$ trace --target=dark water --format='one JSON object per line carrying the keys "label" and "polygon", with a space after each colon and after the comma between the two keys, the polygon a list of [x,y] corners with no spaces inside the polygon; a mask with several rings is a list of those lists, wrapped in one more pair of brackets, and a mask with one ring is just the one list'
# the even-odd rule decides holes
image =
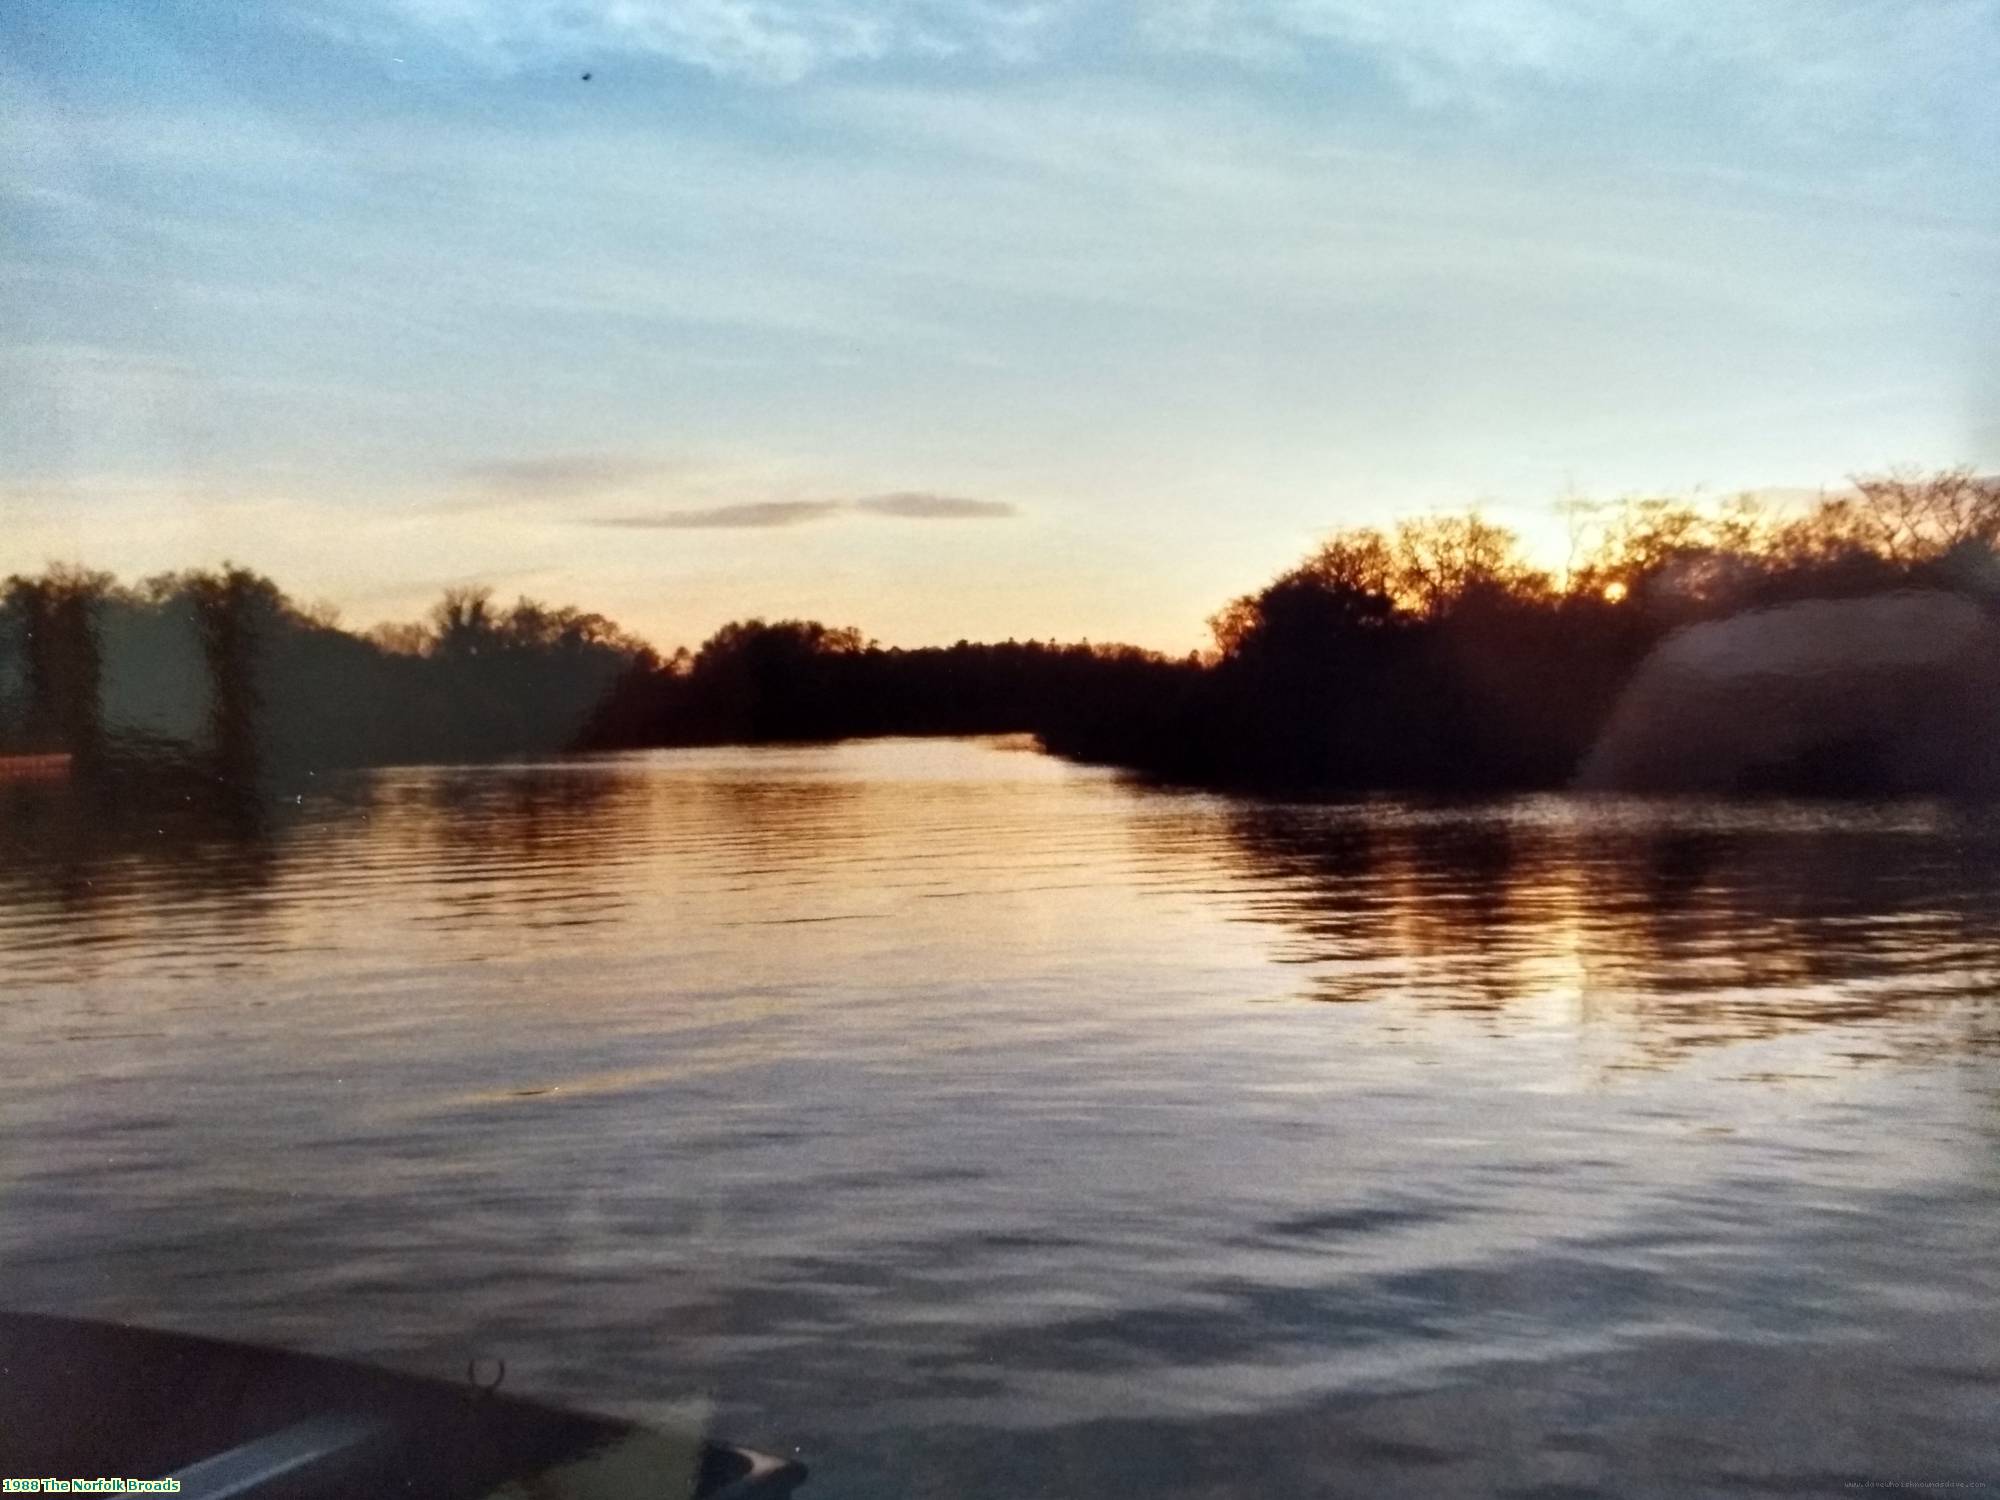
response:
{"label": "dark water", "polygon": [[812,1464],[812,1496],[1839,1494],[1890,1483],[2000,1490],[2000,823],[1941,807],[1832,808],[1532,800],[1473,805],[1292,807],[1148,791],[1005,744],[888,744],[674,753],[549,766],[387,771],[288,790],[297,800],[234,818],[110,816],[33,788],[5,801],[0,867],[0,1302],[280,1342],[450,1375],[473,1353],[506,1357],[509,1388],[655,1418],[675,1414]]}

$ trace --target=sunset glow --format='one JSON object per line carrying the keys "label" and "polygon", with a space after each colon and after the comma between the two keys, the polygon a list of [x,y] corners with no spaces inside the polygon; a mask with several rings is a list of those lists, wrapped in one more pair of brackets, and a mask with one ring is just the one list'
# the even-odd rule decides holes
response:
{"label": "sunset glow", "polygon": [[731,8],[592,0],[558,9],[508,0],[322,0],[294,7],[30,4],[0,11],[0,188],[10,221],[0,308],[0,573],[72,558],[128,576],[236,558],[336,604],[351,624],[414,615],[454,582],[579,602],[671,644],[747,614],[824,617],[899,643],[1055,635],[1190,648],[1217,603],[1260,584],[1331,528],[1476,505],[1557,566],[1560,499],[1821,485],[1891,464],[2000,466],[1992,368],[2000,263],[1990,165],[2000,154],[1992,0],[1891,11],[1855,0],[1780,0],[1748,23],[1736,7],[1637,0],[1591,20],[1563,5],[985,7],[949,14],[892,0]]}

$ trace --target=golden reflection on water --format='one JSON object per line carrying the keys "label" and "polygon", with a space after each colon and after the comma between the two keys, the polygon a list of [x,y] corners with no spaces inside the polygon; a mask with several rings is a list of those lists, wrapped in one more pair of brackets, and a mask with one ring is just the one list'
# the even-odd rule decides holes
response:
{"label": "golden reflection on water", "polygon": [[520,1389],[635,1413],[715,1404],[725,1432],[808,1457],[820,1495],[1102,1493],[1142,1474],[1163,1495],[1297,1491],[1301,1473],[1340,1472],[1361,1493],[1633,1492],[1636,1454],[1668,1493],[1729,1493],[1748,1475],[1878,1477],[1916,1452],[1954,1476],[1990,1457],[1991,1370],[1999,1367],[1995,1051],[2000,833],[1985,815],[1949,808],[1524,799],[1490,803],[1286,805],[1150,790],[1008,744],[892,742],[359,773],[261,802],[131,806],[33,787],[1,805],[0,1282],[18,1305],[165,1324],[446,1371],[503,1354]]}
{"label": "golden reflection on water", "polygon": [[1838,1055],[1857,1060],[1941,1047],[1981,1052],[2000,1044],[2000,831],[1986,813],[1942,806],[1751,805],[1593,798],[1535,798],[1454,807],[1388,804],[1246,807],[1231,812],[1231,855],[1253,917],[1280,930],[1277,960],[1303,968],[1306,992],[1329,1001],[1395,1001],[1438,1012],[1548,1021],[1617,1034],[1640,1063],[1661,1063],[1686,1050],[1830,1027],[1851,1030]]}
{"label": "golden reflection on water", "polygon": [[1661,1065],[1690,1050],[1833,1027],[1824,1057],[1859,1061],[1931,1050],[1987,1051],[2000,1042],[2000,830],[1986,814],[1938,805],[1739,804],[1546,797],[1487,803],[1283,805],[1143,790],[1035,755],[1016,742],[938,742],[632,757],[466,770],[416,768],[347,776],[259,806],[101,807],[65,788],[13,788],[0,815],[0,929],[17,983],[75,989],[118,981],[157,993],[219,971],[265,969],[295,977],[584,954],[609,966],[668,955],[677,985],[755,974],[782,990],[865,966],[907,978],[934,964],[955,975],[1075,955],[1197,918],[1251,923],[1277,994],[1370,1005],[1498,1028],[1557,1027],[1616,1047],[1611,1066]]}

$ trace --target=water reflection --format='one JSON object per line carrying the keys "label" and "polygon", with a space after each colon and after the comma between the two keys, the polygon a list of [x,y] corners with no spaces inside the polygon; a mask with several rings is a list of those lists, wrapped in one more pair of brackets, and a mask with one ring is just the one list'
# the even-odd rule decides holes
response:
{"label": "water reflection", "polygon": [[441,770],[392,771],[375,778],[375,804],[368,856],[383,874],[425,870],[421,895],[436,905],[436,926],[445,930],[514,923],[526,930],[593,926],[611,922],[628,903],[611,877],[631,857],[641,823],[643,786],[612,767],[523,766],[496,767],[491,775],[473,778]]}
{"label": "water reflection", "polygon": [[253,806],[119,807],[56,786],[15,790],[0,813],[0,1048],[0,1284],[12,1304],[269,1340],[449,1374],[474,1353],[506,1357],[514,1387],[642,1416],[713,1407],[723,1431],[808,1457],[819,1496],[1075,1494],[1147,1484],[1161,1494],[1347,1493],[1684,1495],[1977,1473],[1989,1457],[2000,1279],[1987,1245],[2000,1207],[1995,826],[1946,809],[1585,801],[1293,806],[1154,792],[1006,745],[886,743],[387,770],[278,789]]}
{"label": "water reflection", "polygon": [[1915,1047],[1992,1047],[2000,963],[2000,822],[1944,805],[1838,806],[1548,798],[1465,804],[1275,804],[1137,793],[1136,845],[1089,836],[1114,804],[1102,797],[1063,810],[1071,823],[1055,837],[984,782],[829,774],[824,751],[763,751],[748,769],[728,751],[683,753],[663,777],[640,756],[458,770],[411,768],[327,776],[290,795],[239,796],[217,788],[133,805],[85,784],[0,786],[0,929],[19,956],[15,977],[64,983],[104,976],[115,958],[173,969],[196,957],[236,965],[297,946],[299,920],[392,902],[411,935],[509,942],[585,928],[592,943],[651,942],[663,923],[697,929],[900,918],[910,898],[972,900],[959,912],[970,935],[1002,893],[1085,891],[1119,879],[1158,890],[1185,889],[1277,933],[1268,955],[1305,996],[1490,1018],[1494,1024],[1567,1006],[1579,1025],[1614,1031],[1633,1061],[1664,1062],[1688,1050],[1830,1024],[1854,1027],[1854,1059]]}
{"label": "water reflection", "polygon": [[193,795],[133,807],[99,786],[60,783],[0,787],[0,942],[24,956],[14,964],[14,978],[85,979],[101,976],[106,955],[123,946],[156,964],[173,965],[202,951],[226,963],[256,950],[271,912],[270,895],[282,868],[280,817],[265,802],[229,795]]}
{"label": "water reflection", "polygon": [[1644,1061],[1663,1062],[1684,1051],[1819,1026],[1853,1026],[1855,1060],[1910,1046],[1991,1048],[2000,1038],[1994,995],[2000,976],[2000,828],[1988,814],[1943,805],[1839,806],[1537,797],[1473,805],[1259,805],[1231,808],[1227,822],[1247,913],[1285,933],[1279,952],[1318,999],[1413,1004],[1425,1010],[1494,1013],[1570,1004],[1584,1024],[1616,1028]]}

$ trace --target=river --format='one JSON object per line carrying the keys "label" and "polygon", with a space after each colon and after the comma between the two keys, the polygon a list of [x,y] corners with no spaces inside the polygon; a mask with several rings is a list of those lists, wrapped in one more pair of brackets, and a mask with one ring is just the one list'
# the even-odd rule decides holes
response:
{"label": "river", "polygon": [[1483,802],[1277,804],[1146,788],[1011,741],[885,741],[318,776],[236,816],[104,814],[59,787],[16,787],[0,812],[0,1301],[15,1308],[114,1317],[457,1374],[469,1356],[506,1359],[508,1390],[714,1431],[809,1463],[808,1497],[1831,1494],[1900,1483],[2000,1488],[2000,819],[1941,805],[1662,802],[1545,797]]}

